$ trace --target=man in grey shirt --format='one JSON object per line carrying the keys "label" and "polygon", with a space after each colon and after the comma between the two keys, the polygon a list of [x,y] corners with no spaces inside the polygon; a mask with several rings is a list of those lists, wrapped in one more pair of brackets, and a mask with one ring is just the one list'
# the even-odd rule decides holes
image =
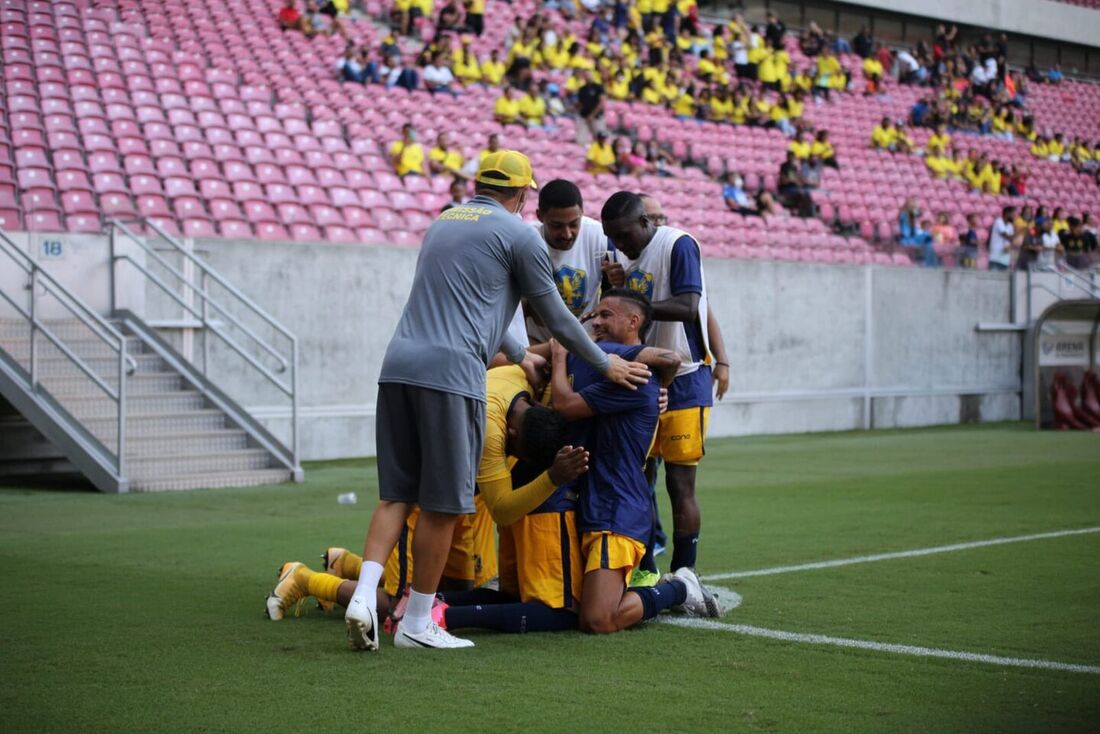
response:
{"label": "man in grey shirt", "polygon": [[486,367],[499,350],[512,362],[534,368],[535,361],[507,331],[521,297],[525,297],[554,336],[571,352],[593,365],[610,380],[630,388],[649,381],[646,366],[603,353],[561,301],[540,235],[519,218],[529,189],[535,187],[530,161],[520,152],[501,150],[484,157],[476,176],[475,198],[440,215],[425,235],[409,299],[383,361],[376,414],[376,438],[380,501],[373,514],[365,543],[362,572],[345,616],[350,643],[357,649],[376,650],[380,633],[374,596],[385,562],[399,538],[412,505],[419,504],[421,512],[413,538],[413,580],[408,605],[394,637],[396,648],[470,648],[474,643],[451,635],[431,621],[431,607],[451,544],[457,515],[473,513],[474,486],[485,431]]}

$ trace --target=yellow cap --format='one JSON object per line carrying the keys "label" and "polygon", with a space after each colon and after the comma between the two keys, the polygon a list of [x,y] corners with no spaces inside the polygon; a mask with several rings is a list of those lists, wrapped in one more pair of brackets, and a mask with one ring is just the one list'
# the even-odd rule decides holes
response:
{"label": "yellow cap", "polygon": [[519,188],[528,186],[533,189],[539,188],[534,179],[531,163],[525,155],[517,151],[501,149],[486,155],[481,162],[475,178],[477,182],[493,185],[512,188]]}

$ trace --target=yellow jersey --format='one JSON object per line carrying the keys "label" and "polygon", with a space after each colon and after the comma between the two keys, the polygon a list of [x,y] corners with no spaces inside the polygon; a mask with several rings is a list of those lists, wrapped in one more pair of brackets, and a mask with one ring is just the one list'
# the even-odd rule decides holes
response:
{"label": "yellow jersey", "polygon": [[503,80],[506,70],[505,62],[499,61],[494,62],[492,59],[488,59],[481,63],[480,71],[483,78],[492,85],[499,85]]}
{"label": "yellow jersey", "polygon": [[413,172],[422,174],[426,173],[424,166],[424,147],[418,143],[411,143],[407,145],[399,139],[390,145],[389,151],[391,158],[396,157],[395,171],[400,177]]}
{"label": "yellow jersey", "polygon": [[872,146],[878,148],[887,149],[897,141],[897,133],[896,128],[885,128],[877,124],[873,129],[871,137]]}
{"label": "yellow jersey", "polygon": [[813,152],[813,145],[809,142],[794,140],[788,146],[788,151],[794,154],[796,158],[801,160],[808,159]]}
{"label": "yellow jersey", "polygon": [[695,104],[695,100],[693,96],[684,92],[676,100],[673,106],[674,113],[679,116],[690,117],[694,115]]}
{"label": "yellow jersey", "polygon": [[811,146],[811,155],[819,158],[822,160],[827,160],[835,157],[835,149],[831,142],[823,142],[814,140]]}
{"label": "yellow jersey", "polygon": [[464,162],[462,154],[457,149],[444,150],[438,147],[433,147],[429,153],[429,161],[442,164],[445,169],[456,173],[462,169]]}
{"label": "yellow jersey", "polygon": [[496,102],[494,106],[494,116],[500,121],[507,123],[516,122],[519,116],[520,106],[518,101],[509,99],[505,96],[501,96]]}
{"label": "yellow jersey", "polygon": [[933,133],[929,138],[927,142],[927,150],[929,155],[936,154],[942,155],[946,153],[951,141],[951,136],[946,132],[943,134]]}
{"label": "yellow jersey", "polygon": [[546,113],[546,102],[540,97],[533,98],[529,95],[524,95],[518,102],[518,113],[531,125],[542,125],[544,117]]}
{"label": "yellow jersey", "polygon": [[595,173],[610,173],[617,159],[610,143],[601,144],[595,140],[589,147],[586,155],[586,159],[589,163],[590,170]]}
{"label": "yellow jersey", "polygon": [[1051,154],[1050,149],[1047,143],[1037,139],[1030,148],[1031,154],[1037,157],[1044,158],[1048,157]]}
{"label": "yellow jersey", "polygon": [[863,61],[862,66],[863,73],[865,77],[882,77],[884,73],[884,68],[881,62],[879,62],[875,57],[869,57]]}

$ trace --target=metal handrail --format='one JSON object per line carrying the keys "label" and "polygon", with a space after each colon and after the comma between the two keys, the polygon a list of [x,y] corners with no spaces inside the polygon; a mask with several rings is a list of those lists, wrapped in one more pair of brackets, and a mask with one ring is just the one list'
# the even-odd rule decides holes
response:
{"label": "metal handrail", "polygon": [[[111,304],[115,305],[115,263],[120,261],[129,263],[187,313],[196,318],[203,329],[220,339],[291,401],[291,458],[297,468],[299,454],[298,405],[298,343],[297,336],[207,264],[152,221],[139,218],[131,220],[111,219],[109,237],[111,253]],[[242,322],[202,286],[198,285],[146,243],[127,226],[125,222],[138,222],[156,234],[177,252],[197,267],[204,283],[206,278],[212,279],[268,326],[288,340],[290,349],[289,360],[279,351]],[[168,272],[186,291],[200,298],[200,305],[193,305],[176,293],[175,289],[143,264],[129,255],[116,252],[116,231],[119,231]],[[242,332],[264,352],[278,361],[278,372],[290,372],[289,386],[278,378],[252,355],[239,341],[212,322],[208,314],[211,309]]]}
{"label": "metal handrail", "polygon": [[1094,297],[1100,296],[1100,287],[1095,284],[1091,278],[1086,277],[1074,268],[1067,267],[1059,273],[1065,277],[1070,284]]}
{"label": "metal handrail", "polygon": [[[0,229],[0,250],[30,277],[30,306],[27,310],[1,289],[0,294],[30,325],[29,356],[30,366],[28,387],[33,394],[39,392],[37,336],[39,331],[73,364],[117,405],[116,452],[114,458],[116,475],[121,478],[125,476],[126,375],[136,371],[136,361],[126,353],[125,339],[121,333],[39,266],[36,262],[21,249]],[[40,285],[56,299],[63,307],[118,355],[118,386],[114,389],[108,384],[38,318],[38,289]]]}

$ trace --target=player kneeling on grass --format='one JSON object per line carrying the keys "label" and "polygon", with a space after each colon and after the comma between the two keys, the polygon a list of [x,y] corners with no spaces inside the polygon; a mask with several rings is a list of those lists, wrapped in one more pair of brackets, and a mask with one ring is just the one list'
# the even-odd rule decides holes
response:
{"label": "player kneeling on grass", "polygon": [[[630,588],[631,575],[644,554],[652,523],[652,503],[643,467],[658,424],[659,386],[654,378],[634,391],[620,388],[583,364],[554,342],[551,387],[553,408],[568,421],[576,421],[573,439],[589,448],[591,459],[589,470],[580,480],[578,523],[585,566],[580,617],[581,629],[595,633],[608,633],[626,629],[671,607],[700,616],[717,616],[721,613],[716,599],[701,583],[692,569],[683,566],[651,588]],[[635,361],[641,352],[653,349],[642,344],[641,336],[652,319],[652,307],[644,296],[626,289],[609,291],[599,303],[592,323],[595,340],[604,351]],[[666,363],[658,372],[669,382],[674,377],[682,359],[670,350],[660,350]]]}
{"label": "player kneeling on grass", "polygon": [[[586,470],[589,455],[582,447],[564,446],[565,424],[555,413],[537,402],[545,383],[532,385],[533,376],[517,365],[490,370],[487,375],[486,438],[477,476],[479,513],[468,517],[470,522],[459,523],[448,559],[448,568],[471,566],[472,573],[477,574],[477,560],[481,558],[481,574],[472,577],[480,585],[489,566],[490,553],[495,553],[492,523],[511,524],[545,502],[557,486],[567,484]],[[316,573],[298,561],[282,565],[279,583],[267,600],[267,615],[273,619],[281,619],[292,605],[300,604],[307,596],[314,596],[323,604],[337,603],[345,607],[354,593],[362,562],[362,557],[335,546],[324,553],[326,573]],[[387,565],[387,573],[377,593],[378,617],[401,616],[401,589],[411,577],[411,539],[407,538]],[[508,465],[519,457],[535,469],[532,480],[514,488]],[[470,577],[458,571],[452,574],[458,582]],[[480,518],[482,507],[492,518]],[[407,528],[410,537],[414,528]]]}

